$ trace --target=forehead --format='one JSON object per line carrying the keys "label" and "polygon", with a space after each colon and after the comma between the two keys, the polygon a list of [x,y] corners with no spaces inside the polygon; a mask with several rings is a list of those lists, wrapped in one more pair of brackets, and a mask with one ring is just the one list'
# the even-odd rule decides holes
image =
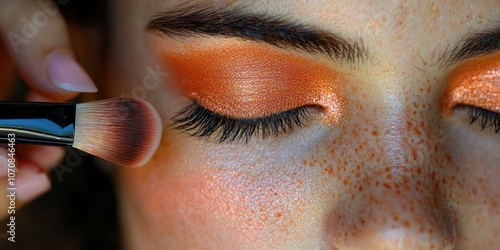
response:
{"label": "forehead", "polygon": [[459,0],[441,0],[435,1],[423,0],[419,1],[403,0],[284,0],[218,0],[214,1],[200,0],[176,0],[172,1],[160,0],[153,0],[156,6],[160,6],[164,8],[171,8],[175,6],[203,5],[212,6],[247,8],[250,12],[265,13],[289,18],[314,25],[321,28],[334,28],[338,30],[347,30],[345,26],[349,27],[366,23],[370,26],[375,24],[383,26],[406,30],[408,28],[418,28],[422,29],[452,24],[457,28],[469,27],[469,23],[490,23],[499,18],[500,0],[485,0],[481,1]]}

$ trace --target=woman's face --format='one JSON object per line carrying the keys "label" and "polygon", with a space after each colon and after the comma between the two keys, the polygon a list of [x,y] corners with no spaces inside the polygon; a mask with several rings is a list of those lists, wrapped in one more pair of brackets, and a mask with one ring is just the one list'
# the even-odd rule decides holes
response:
{"label": "woman's face", "polygon": [[449,249],[499,249],[500,223],[500,59],[499,1],[329,1],[325,0],[309,1],[148,1],[116,1],[113,12],[105,92],[107,96],[128,95],[148,100],[157,108],[165,124],[161,145],[151,161],[143,169],[117,169],[124,243],[133,248],[182,249]]}

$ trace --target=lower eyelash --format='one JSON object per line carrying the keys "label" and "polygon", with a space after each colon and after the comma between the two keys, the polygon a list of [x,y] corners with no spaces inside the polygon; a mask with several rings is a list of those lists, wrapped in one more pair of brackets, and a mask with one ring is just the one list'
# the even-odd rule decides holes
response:
{"label": "lower eyelash", "polygon": [[470,107],[469,110],[469,119],[470,125],[474,124],[475,123],[480,123],[478,124],[481,128],[481,130],[485,130],[487,128],[491,128],[494,133],[500,133],[500,114],[485,109],[474,107]]}
{"label": "lower eyelash", "polygon": [[292,132],[296,129],[304,126],[307,119],[311,114],[312,107],[302,107],[274,114],[259,118],[235,118],[229,117],[212,112],[206,109],[195,102],[179,112],[173,119],[173,127],[192,136],[200,138],[212,139],[219,143],[228,143],[242,141],[246,143],[253,137],[260,139],[265,139],[269,137],[276,137],[282,134],[288,134]]}

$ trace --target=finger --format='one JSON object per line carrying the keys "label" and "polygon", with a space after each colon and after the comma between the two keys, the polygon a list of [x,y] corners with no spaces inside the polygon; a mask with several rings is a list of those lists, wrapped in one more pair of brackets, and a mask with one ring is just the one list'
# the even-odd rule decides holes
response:
{"label": "finger", "polygon": [[17,187],[17,196],[21,202],[29,202],[46,192],[50,189],[51,185],[50,180],[47,175],[40,167],[33,163],[25,160],[19,159],[19,169],[15,184]]}
{"label": "finger", "polygon": [[60,147],[52,146],[28,145],[21,145],[17,147],[16,151],[20,159],[27,160],[35,164],[47,172],[59,162],[63,157],[65,153],[64,148]]}
{"label": "finger", "polygon": [[21,76],[33,90],[52,99],[61,100],[66,100],[77,95],[77,92],[95,92],[97,89],[90,78],[76,61],[72,51],[68,34],[64,20],[51,0],[2,0],[0,11],[0,28],[4,42],[7,46]]}
{"label": "finger", "polygon": [[46,174],[38,167],[34,164],[27,161],[20,160],[15,162],[18,170],[13,176],[13,171],[9,171],[9,175],[0,178],[0,202],[0,218],[3,218],[8,215],[12,215],[26,204],[50,190],[51,185],[50,180]]}

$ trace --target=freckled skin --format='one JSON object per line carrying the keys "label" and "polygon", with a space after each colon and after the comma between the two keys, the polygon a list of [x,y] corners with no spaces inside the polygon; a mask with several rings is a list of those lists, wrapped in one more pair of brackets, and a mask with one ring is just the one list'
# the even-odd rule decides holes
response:
{"label": "freckled skin", "polygon": [[[146,97],[161,113],[166,127],[159,150],[145,168],[116,170],[118,184],[124,243],[129,249],[447,249],[498,249],[500,232],[500,155],[500,135],[481,130],[477,125],[468,126],[467,116],[457,111],[445,116],[441,104],[449,78],[459,67],[439,68],[437,62],[448,46],[452,47],[470,32],[487,30],[497,26],[500,1],[396,1],[245,1],[245,5],[255,10],[290,17],[326,30],[335,31],[351,39],[362,38],[372,58],[366,63],[351,67],[330,62],[329,66],[345,76],[348,83],[340,87],[345,99],[345,112],[340,124],[330,125],[319,120],[289,135],[249,144],[215,144],[191,138],[168,127],[168,123],[176,113],[190,103],[187,97],[175,88],[171,78],[165,76],[163,84],[148,92]],[[115,5],[115,36],[111,37],[110,63],[107,71],[110,84],[102,87],[106,95],[129,94],[146,73],[145,67],[162,63],[155,51],[149,47],[149,34],[143,29],[156,11],[178,5],[183,1],[154,1],[147,5],[144,1],[128,0]],[[196,42],[211,46],[215,44],[213,38]]]}

